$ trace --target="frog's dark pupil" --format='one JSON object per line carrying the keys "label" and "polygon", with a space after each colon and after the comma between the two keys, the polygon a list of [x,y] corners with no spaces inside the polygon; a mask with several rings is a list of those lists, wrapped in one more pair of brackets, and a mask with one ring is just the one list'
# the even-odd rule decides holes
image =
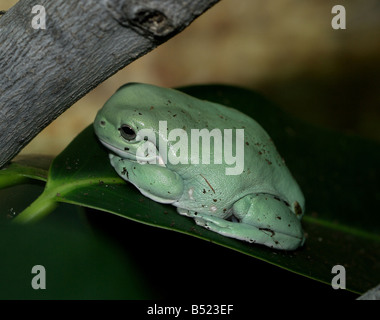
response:
{"label": "frog's dark pupil", "polygon": [[129,126],[127,125],[122,125],[119,129],[122,137],[127,140],[131,140],[135,139],[136,135],[135,131]]}

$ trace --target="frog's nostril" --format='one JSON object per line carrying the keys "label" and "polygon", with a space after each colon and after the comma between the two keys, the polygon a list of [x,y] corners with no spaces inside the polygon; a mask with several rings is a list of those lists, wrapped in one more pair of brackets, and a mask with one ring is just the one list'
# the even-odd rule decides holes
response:
{"label": "frog's nostril", "polygon": [[101,120],[100,123],[100,125],[105,126],[106,122],[103,120]]}

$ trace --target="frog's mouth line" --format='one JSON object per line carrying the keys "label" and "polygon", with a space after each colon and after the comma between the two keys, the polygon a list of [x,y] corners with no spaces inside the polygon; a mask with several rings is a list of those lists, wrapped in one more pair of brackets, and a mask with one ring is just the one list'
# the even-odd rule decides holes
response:
{"label": "frog's mouth line", "polygon": [[99,139],[102,144],[108,149],[110,150],[117,155],[124,159],[132,160],[133,161],[137,161],[140,163],[147,164],[145,163],[150,164],[150,162],[157,164],[161,166],[165,166],[163,159],[156,147],[156,155],[148,156],[144,157],[138,156],[137,155],[118,148],[108,143],[101,139]]}

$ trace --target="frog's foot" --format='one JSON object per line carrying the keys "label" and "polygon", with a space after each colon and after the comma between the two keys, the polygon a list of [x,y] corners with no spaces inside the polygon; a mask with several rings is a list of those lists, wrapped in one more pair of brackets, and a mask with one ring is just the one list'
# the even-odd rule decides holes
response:
{"label": "frog's foot", "polygon": [[237,222],[228,221],[218,217],[204,214],[198,214],[194,218],[196,223],[210,230],[225,236],[253,243],[262,244],[273,248],[285,250],[293,250],[302,245],[304,241],[304,237],[301,225],[297,217],[284,203],[269,195],[248,195],[237,202],[234,206],[234,215],[240,220]]}
{"label": "frog's foot", "polygon": [[136,161],[121,158],[110,153],[110,160],[112,165],[121,178],[133,184],[145,196],[157,202],[170,204],[175,202],[179,199],[183,192],[183,182],[181,177],[176,173],[160,165],[148,164],[141,164]]}
{"label": "frog's foot", "polygon": [[228,221],[218,217],[205,214],[199,214],[195,217],[193,217],[197,225],[201,226],[209,230],[213,231],[222,235],[240,240],[246,241],[252,243],[259,242],[257,236],[263,236],[255,230],[252,226],[243,223]]}

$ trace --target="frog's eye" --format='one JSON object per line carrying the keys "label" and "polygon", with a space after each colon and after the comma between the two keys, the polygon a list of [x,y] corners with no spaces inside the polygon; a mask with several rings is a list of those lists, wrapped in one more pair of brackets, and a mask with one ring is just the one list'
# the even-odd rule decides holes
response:
{"label": "frog's eye", "polygon": [[136,138],[136,134],[135,132],[129,125],[123,124],[119,129],[120,132],[122,137],[126,140],[130,141]]}

